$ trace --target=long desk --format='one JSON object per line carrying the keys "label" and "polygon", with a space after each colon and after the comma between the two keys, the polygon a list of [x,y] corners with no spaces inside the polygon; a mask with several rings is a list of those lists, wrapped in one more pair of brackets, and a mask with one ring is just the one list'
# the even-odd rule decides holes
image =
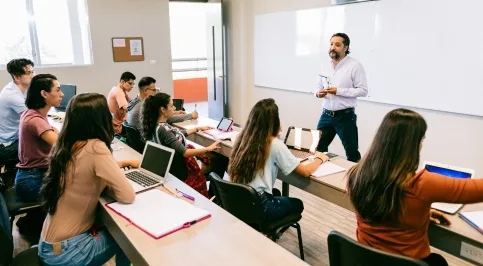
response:
{"label": "long desk", "polygon": [[[292,185],[307,192],[347,209],[352,211],[354,210],[346,191],[346,184],[345,173],[340,173],[319,178],[308,178],[292,173],[286,176],[279,171],[278,179],[282,181],[282,195],[289,196],[289,186]],[[457,215],[448,215],[452,224],[449,226],[443,226],[431,224],[428,233],[431,246],[473,263],[475,262],[461,256],[461,247],[463,242],[479,248],[483,250],[483,235],[466,223]],[[180,128],[187,129],[198,126],[211,126],[216,127],[217,121],[207,118],[202,117],[198,119],[174,124]],[[204,146],[210,145],[214,141],[210,136],[200,132],[195,134],[189,139]],[[220,153],[228,157],[234,144],[230,141],[223,141]],[[330,161],[347,169],[355,164],[342,158],[338,158]],[[483,203],[468,204],[463,207],[461,211],[483,210]]]}
{"label": "long desk", "polygon": [[[192,226],[157,240],[149,236],[120,216],[105,207],[106,199],[100,199],[99,215],[106,227],[134,265],[278,265],[307,265],[305,262],[283,248],[221,208],[170,174],[163,183],[170,188],[177,188],[195,197],[194,205],[210,212],[212,217]],[[141,155],[128,146],[119,141],[112,143],[114,157],[118,160],[140,160]],[[50,123],[60,131],[62,124],[49,118]]]}

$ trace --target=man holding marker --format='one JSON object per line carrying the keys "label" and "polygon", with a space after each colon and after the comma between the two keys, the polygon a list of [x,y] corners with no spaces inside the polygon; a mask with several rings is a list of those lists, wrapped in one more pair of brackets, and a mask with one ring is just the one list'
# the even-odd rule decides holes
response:
{"label": "man holding marker", "polygon": [[358,150],[358,140],[357,117],[355,113],[355,107],[357,104],[357,97],[365,97],[368,93],[368,89],[366,77],[363,66],[356,60],[348,56],[349,53],[350,39],[345,33],[335,33],[330,40],[329,55],[332,60],[323,64],[319,75],[318,90],[315,96],[319,98],[324,98],[323,104],[323,111],[316,128],[322,132],[316,151],[323,152],[327,152],[329,146],[337,133],[344,147],[348,161],[358,162],[361,156]]}

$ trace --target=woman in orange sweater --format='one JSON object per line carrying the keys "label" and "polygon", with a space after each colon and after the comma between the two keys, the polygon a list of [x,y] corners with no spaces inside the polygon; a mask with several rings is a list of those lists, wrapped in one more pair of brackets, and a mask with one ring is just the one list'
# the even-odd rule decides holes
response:
{"label": "woman in orange sweater", "polygon": [[423,117],[417,113],[406,109],[396,109],[387,114],[378,130],[371,147],[359,164],[348,171],[348,191],[351,201],[355,208],[357,219],[357,238],[359,242],[381,250],[422,260],[431,265],[448,265],[443,257],[430,251],[429,241],[427,232],[430,220],[440,223],[448,223],[447,219],[441,213],[431,209],[431,203],[436,202],[461,203],[474,203],[483,201],[483,179],[461,179],[451,178],[423,170],[417,172],[420,156],[420,151],[427,127],[426,123]]}

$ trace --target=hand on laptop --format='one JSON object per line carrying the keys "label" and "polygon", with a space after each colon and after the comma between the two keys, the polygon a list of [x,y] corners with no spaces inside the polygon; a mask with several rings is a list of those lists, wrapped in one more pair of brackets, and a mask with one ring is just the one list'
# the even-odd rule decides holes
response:
{"label": "hand on laptop", "polygon": [[316,151],[315,156],[319,158],[324,162],[327,162],[329,159],[329,157],[323,153],[319,152],[317,152]]}
{"label": "hand on laptop", "polygon": [[220,145],[221,141],[222,140],[218,140],[211,145],[207,147],[208,152],[209,151],[213,151],[222,147]]}
{"label": "hand on laptop", "polygon": [[121,168],[130,167],[135,168],[139,168],[140,162],[139,160],[124,160],[122,161],[118,161],[119,167]]}

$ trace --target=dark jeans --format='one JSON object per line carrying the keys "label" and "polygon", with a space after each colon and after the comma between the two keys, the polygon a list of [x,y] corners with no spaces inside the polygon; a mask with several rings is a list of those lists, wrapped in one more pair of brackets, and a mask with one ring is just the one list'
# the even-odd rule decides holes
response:
{"label": "dark jeans", "polygon": [[40,190],[43,180],[45,173],[48,170],[45,168],[31,168],[29,169],[18,169],[17,174],[15,180],[15,188],[17,196],[20,200],[28,202],[37,201],[40,199]]}
{"label": "dark jeans", "polygon": [[300,214],[303,212],[304,208],[303,202],[300,199],[280,196],[280,191],[276,189],[272,190],[273,195],[266,192],[260,195],[262,205],[264,209],[265,219],[264,223],[271,223],[280,219],[288,215],[295,214]]}
{"label": "dark jeans", "polygon": [[426,258],[422,260],[427,263],[430,266],[448,266],[448,264],[444,258],[440,255],[435,253],[432,253]]}
{"label": "dark jeans", "polygon": [[4,146],[3,144],[0,144],[0,164],[9,163],[13,164],[10,166],[15,166],[18,161],[18,140],[16,140],[8,146]]}
{"label": "dark jeans", "polygon": [[335,112],[324,110],[318,122],[317,129],[321,131],[322,135],[317,146],[317,151],[322,152],[327,152],[329,146],[337,133],[344,147],[348,160],[353,162],[357,162],[360,160],[361,156],[358,150],[358,140],[357,117],[353,108],[349,108]]}

